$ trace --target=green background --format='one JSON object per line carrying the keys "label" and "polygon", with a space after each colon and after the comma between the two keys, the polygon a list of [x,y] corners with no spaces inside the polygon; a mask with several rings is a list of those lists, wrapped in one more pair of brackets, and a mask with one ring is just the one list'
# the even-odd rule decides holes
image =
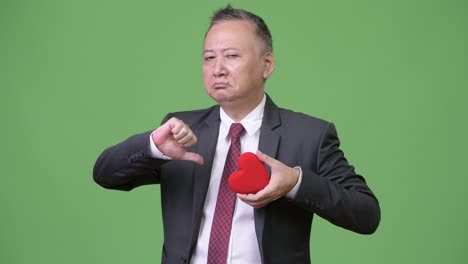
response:
{"label": "green background", "polygon": [[[225,5],[227,1],[148,1],[84,0],[68,1],[0,0],[0,56],[1,120],[0,263],[159,263],[163,241],[158,186],[145,186],[128,193],[102,189],[91,180],[94,161],[103,149],[133,134],[155,128],[167,112],[207,107],[214,103],[204,92],[201,74],[201,48],[209,17],[215,9]],[[402,0],[382,1],[244,1],[233,1],[234,6],[247,9],[264,17],[273,35],[277,68],[266,89],[278,105],[329,120],[336,124],[347,158],[365,178],[381,202],[382,224],[373,236],[359,235],[334,226],[316,217],[310,242],[313,263],[465,263],[468,258],[468,220],[466,187],[468,171],[465,165],[467,156],[468,20],[468,2],[459,0],[419,1]]]}

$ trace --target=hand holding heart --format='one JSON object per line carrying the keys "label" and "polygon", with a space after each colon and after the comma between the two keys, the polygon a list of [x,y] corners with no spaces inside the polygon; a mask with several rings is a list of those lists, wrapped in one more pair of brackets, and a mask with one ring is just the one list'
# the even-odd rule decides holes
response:
{"label": "hand holding heart", "polygon": [[244,194],[238,193],[237,196],[239,199],[255,208],[259,208],[264,206],[284,196],[290,192],[296,184],[299,178],[300,170],[295,168],[292,168],[287,166],[281,162],[257,150],[257,156],[259,160],[263,162],[271,168],[271,176],[268,185],[263,189],[254,194]]}
{"label": "hand holding heart", "polygon": [[237,162],[238,166],[238,171],[233,172],[229,177],[228,182],[230,189],[234,192],[243,194],[256,193],[261,190],[265,188],[268,184],[270,178],[267,170],[263,162],[259,160],[255,154],[251,152],[241,154]]}

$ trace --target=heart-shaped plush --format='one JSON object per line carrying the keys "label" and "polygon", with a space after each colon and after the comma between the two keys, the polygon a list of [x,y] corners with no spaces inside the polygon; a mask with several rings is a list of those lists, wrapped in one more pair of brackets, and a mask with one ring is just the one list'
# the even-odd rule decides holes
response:
{"label": "heart-shaped plush", "polygon": [[269,182],[270,176],[269,178],[268,172],[263,162],[259,160],[255,154],[250,152],[246,152],[241,155],[238,160],[238,165],[239,171],[235,171],[230,175],[228,180],[228,184],[231,190],[236,193],[246,194],[255,193],[263,189]]}

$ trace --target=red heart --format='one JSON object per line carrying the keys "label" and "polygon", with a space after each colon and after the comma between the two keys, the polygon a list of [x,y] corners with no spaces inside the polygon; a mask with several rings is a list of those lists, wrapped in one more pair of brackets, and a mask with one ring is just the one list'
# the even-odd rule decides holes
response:
{"label": "red heart", "polygon": [[259,160],[255,154],[250,152],[246,152],[241,155],[238,160],[238,165],[239,171],[235,171],[230,175],[228,180],[228,184],[231,190],[236,193],[246,194],[255,193],[263,189],[269,182],[269,177],[268,172],[263,162]]}

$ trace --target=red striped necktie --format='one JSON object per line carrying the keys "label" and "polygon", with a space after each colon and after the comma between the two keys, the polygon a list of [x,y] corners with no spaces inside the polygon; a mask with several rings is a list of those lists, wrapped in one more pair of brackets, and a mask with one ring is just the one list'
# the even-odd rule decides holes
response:
{"label": "red striped necktie", "polygon": [[241,152],[240,138],[245,132],[245,130],[241,123],[233,123],[230,128],[229,132],[231,140],[231,144],[227,155],[218,193],[214,216],[211,229],[208,252],[208,264],[219,264],[226,263],[233,216],[236,198],[236,194],[229,189],[228,184],[228,178],[230,174],[237,170],[237,161]]}

